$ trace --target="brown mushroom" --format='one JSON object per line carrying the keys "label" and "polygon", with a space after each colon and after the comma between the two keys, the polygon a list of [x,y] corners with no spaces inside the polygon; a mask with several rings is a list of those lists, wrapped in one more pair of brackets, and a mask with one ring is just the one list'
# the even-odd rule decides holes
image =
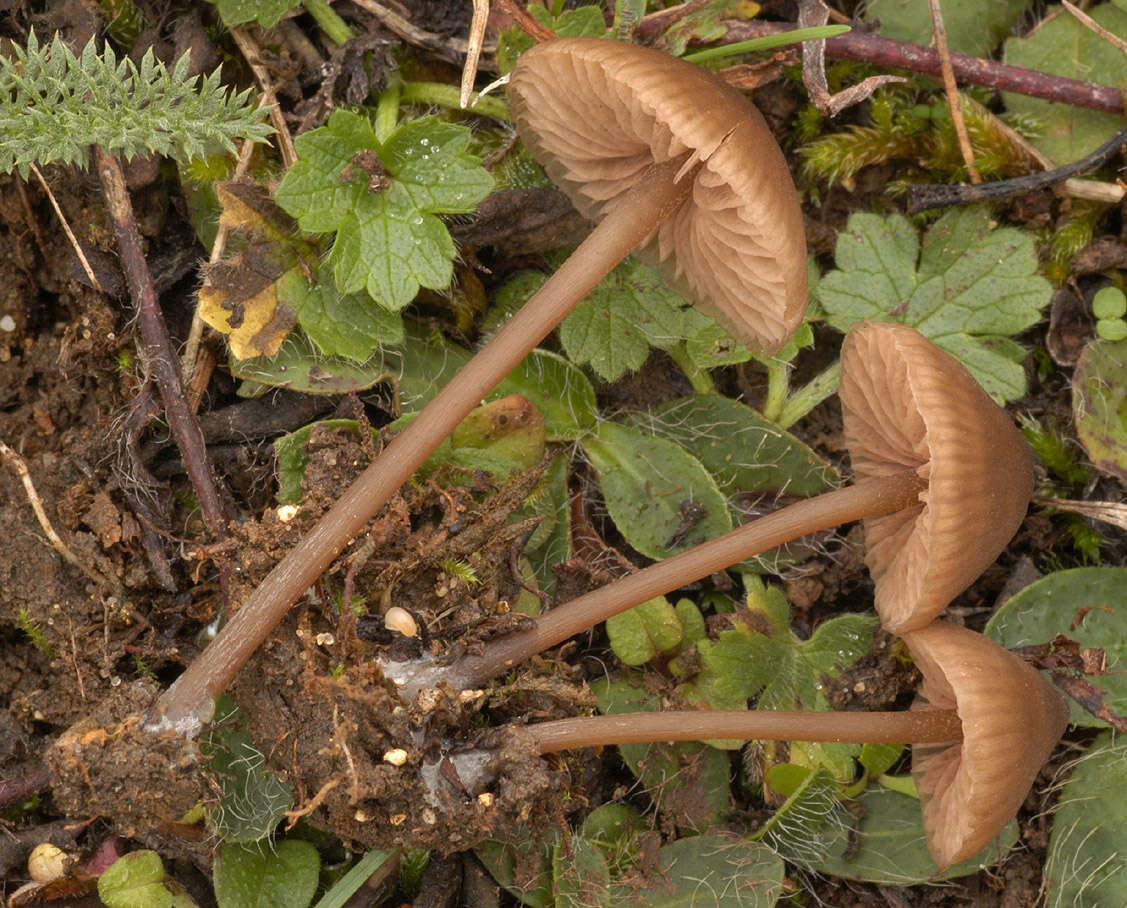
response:
{"label": "brown mushroom", "polygon": [[996,405],[961,364],[907,325],[872,324],[849,331],[841,357],[868,364],[867,369],[843,369],[839,394],[845,416],[845,438],[857,482],[893,474],[911,467],[928,481],[919,507],[865,519],[866,562],[876,583],[876,607],[885,628],[896,634],[926,626],[994,561],[1021,525],[1034,486],[1031,450],[1006,413]]}
{"label": "brown mushroom", "polygon": [[[389,672],[408,694],[443,680],[456,687],[475,687],[540,651],[632,607],[808,533],[864,518],[869,519],[870,564],[878,580],[876,606],[885,627],[897,633],[926,624],[999,553],[1022,520],[1032,488],[1032,462],[1026,444],[1003,410],[993,403],[966,369],[911,327],[896,323],[868,322],[853,325],[842,348],[841,398],[846,437],[857,475],[855,484],[795,504],[570,601],[537,617],[532,628],[491,641],[480,654],[469,655],[447,667],[395,666]],[[897,560],[895,544],[905,544],[907,553]],[[888,578],[896,577],[906,588],[898,589]],[[932,543],[930,554],[920,541]]]}
{"label": "brown mushroom", "polygon": [[941,869],[973,856],[993,840],[1016,814],[1037,775],[1068,723],[1068,708],[1062,697],[1040,674],[1021,659],[979,633],[939,621],[903,637],[924,678],[919,698],[910,711],[900,712],[726,711],[665,711],[574,718],[534,724],[524,727],[542,754],[577,747],[643,742],[737,738],[755,740],[886,742],[913,744],[913,772],[919,792],[928,847]]}
{"label": "brown mushroom", "polygon": [[[216,638],[161,697],[149,726],[195,733],[210,704],[296,600],[462,420],[574,308],[599,281],[640,244],[710,311],[720,314],[739,338],[768,353],[782,346],[801,320],[806,301],[805,243],[798,198],[783,156],[757,110],[740,94],[700,68],[652,50],[612,41],[561,38],[525,52],[513,72],[510,93],[519,131],[581,208],[602,220],[569,259],[388,446],[309,533],[260,584]],[[595,184],[579,191],[588,178]]]}

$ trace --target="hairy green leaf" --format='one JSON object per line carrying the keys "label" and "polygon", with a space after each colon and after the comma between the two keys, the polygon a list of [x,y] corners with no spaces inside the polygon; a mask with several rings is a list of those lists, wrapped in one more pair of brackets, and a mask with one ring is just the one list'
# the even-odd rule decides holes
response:
{"label": "hairy green leaf", "polygon": [[1098,340],[1086,346],[1073,374],[1073,409],[1077,434],[1094,466],[1103,472],[1127,481],[1127,340],[1112,341]]}
{"label": "hairy green leaf", "polygon": [[271,28],[277,24],[285,13],[301,4],[293,0],[208,0],[215,4],[224,24],[229,27],[253,21],[265,28]]}
{"label": "hairy green leaf", "polygon": [[[943,0],[941,6],[949,47],[952,52],[981,57],[990,55],[1018,19],[1032,4],[1032,0],[993,0],[987,4],[975,0]],[[870,0],[865,7],[865,19],[869,22],[879,21],[881,36],[931,47],[932,41],[932,23],[927,4],[903,0]]]}

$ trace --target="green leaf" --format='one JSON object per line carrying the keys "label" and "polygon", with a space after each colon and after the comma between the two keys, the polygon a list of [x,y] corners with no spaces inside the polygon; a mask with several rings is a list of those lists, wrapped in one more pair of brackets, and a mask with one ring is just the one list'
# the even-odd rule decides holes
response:
{"label": "green leaf", "polygon": [[629,257],[613,270],[564,320],[559,329],[560,340],[570,359],[577,364],[589,364],[605,381],[615,381],[628,371],[636,371],[646,360],[651,346],[667,349],[685,338],[685,309],[689,306],[682,296],[668,289],[658,270]]}
{"label": "green leaf", "polygon": [[675,609],[664,596],[659,596],[607,619],[605,625],[611,646],[617,657],[624,664],[634,666],[641,665],[661,654],[675,650],[684,637],[684,629]]}
{"label": "green leaf", "polygon": [[[602,37],[606,32],[603,9],[597,5],[587,5],[565,10],[556,16],[540,4],[529,4],[528,11],[536,20],[560,37]],[[497,61],[499,71],[503,75],[510,72],[520,54],[534,45],[534,41],[523,29],[515,27],[502,33],[498,40]]]}
{"label": "green leaf", "polygon": [[[731,809],[728,755],[701,742],[621,744],[618,748],[623,760],[663,811],[681,828],[701,830],[720,824]],[[661,710],[663,706],[661,697],[645,690],[642,672],[628,671],[620,675],[599,679],[591,685],[603,714]]]}
{"label": "green leaf", "polygon": [[350,899],[379,868],[396,853],[373,850],[362,856],[332,887],[316,904],[315,908],[344,908]]}
{"label": "green leaf", "polygon": [[348,429],[359,435],[359,424],[356,420],[336,419],[313,422],[274,440],[279,488],[276,500],[278,504],[299,504],[303,499],[302,482],[310,460],[306,449],[313,427],[324,426],[331,429]]}
{"label": "green leaf", "polygon": [[498,386],[488,397],[492,399],[516,393],[525,397],[536,405],[545,420],[548,441],[575,441],[595,427],[598,416],[597,404],[594,388],[584,373],[564,358],[548,351],[536,349],[522,361]]}
{"label": "green leaf", "polygon": [[838,268],[821,279],[815,291],[831,326],[844,333],[856,320],[875,319],[901,321],[913,326],[939,346],[963,361],[972,374],[997,401],[1013,400],[1025,394],[1025,378],[1020,363],[1025,351],[1007,338],[1035,324],[1051,296],[1052,286],[1038,274],[1033,237],[1017,230],[997,227],[984,207],[950,210],[929,229],[919,253],[914,230],[901,214],[883,218],[869,213],[854,213],[836,243],[835,258]]}
{"label": "green leaf", "polygon": [[367,362],[381,346],[399,344],[404,341],[404,328],[401,316],[376,305],[365,293],[342,294],[333,285],[328,274],[323,272],[316,284],[311,284],[299,271],[290,271],[278,284],[278,298],[294,311],[305,333],[323,355],[338,356],[363,363]]}
{"label": "green leaf", "polygon": [[1073,409],[1077,434],[1094,466],[1101,471],[1127,482],[1127,340],[1114,341],[1098,340],[1085,347],[1073,375]]}
{"label": "green leaf", "polygon": [[[1021,16],[1032,4],[1032,0],[993,0],[987,4],[975,0],[943,0],[941,6],[949,47],[952,52],[978,57],[989,56]],[[865,7],[865,20],[870,23],[880,21],[880,34],[884,37],[928,46],[932,45],[932,22],[927,5],[905,0],[870,0]]]}
{"label": "green leaf", "polygon": [[1044,873],[1049,895],[1047,904],[1052,908],[1101,908],[1108,905],[1127,904],[1127,854],[1122,846],[1127,834],[1127,801],[1117,795],[1127,787],[1127,742],[1108,731],[1096,738],[1086,752],[1075,764],[1071,776],[1062,789],[1055,811]]}
{"label": "green leaf", "polygon": [[275,355],[240,360],[232,359],[230,363],[232,374],[245,382],[238,392],[244,396],[254,396],[269,387],[285,388],[306,393],[337,394],[366,389],[390,377],[389,367],[379,355],[362,363],[342,357],[329,357],[322,355],[305,335],[299,332],[291,332],[285,339]]}
{"label": "green leaf", "polygon": [[553,880],[553,892],[556,908],[595,908],[599,906],[608,906],[610,874],[605,857],[599,848],[584,837],[578,835],[567,842],[557,842],[553,850],[552,862]]}
{"label": "green leaf", "polygon": [[840,802],[837,783],[825,768],[812,769],[791,764],[776,764],[768,769],[766,781],[773,790],[786,794],[786,800],[751,838],[761,841],[788,862],[807,868],[825,859],[838,831],[849,815]]}
{"label": "green leaf", "polygon": [[272,28],[278,23],[283,15],[291,9],[301,5],[293,0],[207,0],[215,4],[224,24],[229,27],[253,21],[265,28]]}
{"label": "green leaf", "polygon": [[196,904],[175,882],[167,877],[160,856],[154,851],[143,850],[129,853],[115,861],[98,879],[98,896],[108,908],[195,908]]}
{"label": "green leaf", "polygon": [[855,830],[840,827],[826,857],[814,864],[813,869],[820,873],[848,880],[864,881],[893,886],[908,886],[964,876],[996,863],[1006,854],[1017,840],[1017,823],[1013,820],[1004,828],[999,838],[978,855],[941,872],[928,853],[919,801],[899,793],[872,787],[861,793],[857,800],[861,817]]}
{"label": "green leaf", "polygon": [[[1049,74],[1117,87],[1127,81],[1127,59],[1121,51],[1058,7],[1053,7],[1057,14],[1047,16],[1025,37],[1012,37],[1005,42],[1004,62]],[[1032,139],[1033,144],[1058,164],[1069,163],[1088,154],[1122,128],[1122,119],[1114,115],[1011,93],[1003,95],[1007,109],[1012,113],[1035,118],[1043,125],[1039,135]],[[1087,12],[1099,24],[1121,38],[1127,37],[1127,15],[1121,2],[1100,4]]]}
{"label": "green leaf", "polygon": [[[1055,572],[1028,586],[1012,597],[992,616],[985,629],[986,635],[1008,649],[1049,643],[1058,635],[1063,634],[1080,645],[1104,650],[1107,657],[1107,674],[1089,679],[1091,683],[1105,691],[1104,704],[1118,715],[1127,715],[1127,611],[1123,607],[1127,599],[1127,568],[1093,567]],[[1093,716],[1070,699],[1070,722],[1078,725],[1106,727],[1106,722]]]}
{"label": "green leaf", "polygon": [[640,888],[636,885],[613,886],[610,903],[616,906],[638,904],[639,892],[644,893],[644,904],[652,908],[771,908],[783,894],[785,868],[782,860],[765,845],[734,836],[711,834],[681,838],[661,848],[657,856],[657,866],[648,873]]}
{"label": "green leaf", "polygon": [[219,908],[305,908],[311,903],[317,888],[320,860],[317,850],[311,843],[297,840],[285,840],[263,849],[231,845],[222,845],[214,870],[215,893]]}
{"label": "green leaf", "polygon": [[810,496],[835,487],[839,480],[836,471],[810,448],[739,401],[718,395],[702,394],[668,401],[651,410],[631,415],[629,423],[643,432],[666,438],[679,444],[700,461],[724,493],[729,495],[741,492],[773,492],[783,495]]}
{"label": "green leaf", "polygon": [[552,859],[555,842],[554,835],[549,835],[543,840],[533,840],[525,827],[519,826],[508,830],[506,841],[494,840],[483,841],[473,850],[496,882],[528,908],[553,908],[554,902],[552,891]]}
{"label": "green leaf", "polygon": [[216,717],[212,725],[200,739],[200,751],[209,759],[208,772],[221,793],[218,806],[209,812],[209,824],[226,842],[257,842],[270,836],[287,811],[293,807],[293,791],[268,770],[263,769],[265,756],[247,732],[241,728],[238,708],[228,695],[217,698]]}
{"label": "green leaf", "polygon": [[597,426],[594,433],[580,440],[599,477],[601,491],[611,517],[631,546],[649,558],[660,559],[731,530],[731,521],[725,499],[704,467],[681,447],[667,440],[646,435],[628,427],[605,422]]}
{"label": "green leaf", "polygon": [[139,65],[129,58],[119,60],[109,44],[99,54],[97,38],[91,38],[78,57],[57,35],[49,45],[41,45],[32,31],[25,48],[13,43],[0,58],[0,174],[17,169],[26,181],[31,163],[45,164],[58,162],[87,167],[91,145],[127,159],[139,154],[156,153],[184,162],[221,150],[235,152],[235,138],[263,142],[273,131],[263,120],[266,111],[256,105],[249,90],[233,95],[223,87],[219,68],[206,77],[189,76],[190,57],[186,52],[170,71],[147,50]]}
{"label": "green leaf", "polygon": [[341,293],[363,290],[389,311],[398,311],[413,300],[420,287],[443,289],[451,282],[455,249],[448,231],[436,213],[470,213],[491,190],[494,182],[477,157],[467,151],[471,137],[469,129],[428,116],[400,125],[382,145],[367,119],[357,114],[337,109],[325,126],[298,136],[294,143],[299,157],[280,185],[275,199],[306,231],[338,233],[328,260]]}

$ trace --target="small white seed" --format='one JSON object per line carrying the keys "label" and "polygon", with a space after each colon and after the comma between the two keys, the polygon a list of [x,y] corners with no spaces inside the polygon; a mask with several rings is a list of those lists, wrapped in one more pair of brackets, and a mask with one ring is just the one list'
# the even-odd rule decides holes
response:
{"label": "small white seed", "polygon": [[393,826],[397,826],[401,825],[406,821],[407,815],[403,813],[394,814],[389,817],[389,823]]}
{"label": "small white seed", "polygon": [[418,633],[417,623],[410,613],[401,607],[393,606],[384,615],[385,628],[391,631],[397,632],[407,637],[415,637]]}
{"label": "small white seed", "polygon": [[384,761],[394,766],[402,766],[407,762],[408,754],[406,750],[399,748],[386,751],[383,756]]}
{"label": "small white seed", "polygon": [[31,878],[37,882],[51,882],[62,879],[67,876],[67,866],[69,859],[65,852],[51,843],[41,843],[34,848],[28,858],[28,871]]}
{"label": "small white seed", "polygon": [[423,810],[421,815],[424,822],[428,825],[434,825],[437,821],[437,817],[434,811],[430,807]]}
{"label": "small white seed", "polygon": [[276,513],[278,520],[283,523],[290,522],[299,512],[299,506],[292,504],[286,504],[277,508]]}
{"label": "small white seed", "polygon": [[358,809],[354,814],[355,822],[364,823],[370,822],[374,817],[362,809]]}
{"label": "small white seed", "polygon": [[484,807],[488,808],[492,807],[495,799],[493,794],[489,792],[483,792],[477,796],[479,801]]}

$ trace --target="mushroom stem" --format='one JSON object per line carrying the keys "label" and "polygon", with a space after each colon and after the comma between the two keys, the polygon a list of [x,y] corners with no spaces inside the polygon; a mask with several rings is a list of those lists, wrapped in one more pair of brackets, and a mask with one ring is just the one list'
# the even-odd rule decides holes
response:
{"label": "mushroom stem", "polygon": [[392,673],[408,697],[443,680],[458,690],[476,687],[533,655],[630,608],[802,536],[862,518],[876,516],[919,505],[921,493],[927,486],[914,470],[908,469],[884,477],[870,479],[793,504],[776,512],[572,600],[537,617],[533,627],[491,641],[481,654],[466,656],[447,667],[430,667],[414,672],[398,664]]}
{"label": "mushroom stem", "polygon": [[387,447],[297,545],[271,571],[208,646],[158,700],[150,730],[173,729],[192,736],[209,714],[213,701],[306,589],[323,573],[348,542],[356,536],[475,406],[498,385],[622,259],[640,244],[690,194],[694,169],[686,167],[686,155],[647,168],[623,202],[613,208],[562,266]]}
{"label": "mushroom stem", "polygon": [[840,712],[753,710],[695,710],[645,712],[569,718],[527,725],[523,729],[532,736],[541,754],[575,748],[649,742],[688,741],[728,738],[765,740],[871,743],[939,744],[960,741],[963,735],[962,724],[957,711],[944,709],[914,709],[894,712]]}

